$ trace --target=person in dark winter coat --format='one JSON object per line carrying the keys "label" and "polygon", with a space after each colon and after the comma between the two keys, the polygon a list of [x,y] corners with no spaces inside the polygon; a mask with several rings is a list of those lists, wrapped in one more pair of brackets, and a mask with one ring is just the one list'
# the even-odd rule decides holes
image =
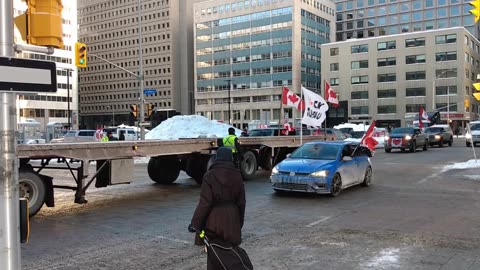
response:
{"label": "person in dark winter coat", "polygon": [[[217,240],[231,244],[233,246],[237,246],[241,244],[241,230],[244,224],[245,208],[246,205],[244,183],[240,171],[234,165],[232,152],[230,148],[224,147],[220,147],[217,151],[215,160],[210,169],[204,176],[201,188],[200,199],[191,221],[191,226],[199,230],[204,230],[211,242]],[[207,262],[207,269],[224,269],[222,268],[217,268],[218,262],[209,252]],[[204,245],[203,241],[199,238],[197,233],[195,240],[195,245]]]}

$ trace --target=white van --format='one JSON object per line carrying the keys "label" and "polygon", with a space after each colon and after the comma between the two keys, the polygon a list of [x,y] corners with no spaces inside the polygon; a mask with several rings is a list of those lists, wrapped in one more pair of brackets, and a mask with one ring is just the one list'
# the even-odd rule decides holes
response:
{"label": "white van", "polygon": [[105,135],[107,132],[111,132],[114,138],[115,137],[118,141],[121,132],[123,131],[125,136],[125,140],[128,141],[133,141],[138,139],[137,133],[136,132],[134,128],[126,128],[114,127],[110,127],[108,128],[104,128],[103,132],[104,132]]}

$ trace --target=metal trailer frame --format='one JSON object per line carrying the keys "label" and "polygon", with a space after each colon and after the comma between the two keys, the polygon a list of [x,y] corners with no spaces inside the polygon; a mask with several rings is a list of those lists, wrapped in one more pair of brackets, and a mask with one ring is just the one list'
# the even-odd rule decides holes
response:
{"label": "metal trailer frame", "polygon": [[[132,159],[136,157],[150,157],[149,168],[149,175],[152,180],[158,183],[171,183],[177,179],[180,170],[185,170],[197,183],[201,183],[201,178],[211,164],[211,157],[221,143],[221,139],[200,139],[160,140],[132,141],[98,142],[92,143],[61,143],[18,145],[18,157],[20,161],[20,171],[33,173],[40,177],[46,189],[45,204],[49,207],[54,207],[54,188],[69,189],[75,191],[74,202],[80,204],[87,203],[84,195],[94,180],[98,180],[99,176],[114,160],[125,159]],[[259,166],[270,171],[273,166],[282,160],[290,153],[300,146],[300,136],[281,136],[277,137],[239,137],[244,152],[251,152],[249,161],[255,172]],[[179,169],[177,174],[172,176],[165,182],[156,181],[150,172],[151,168],[155,172],[157,164],[165,162],[178,162]],[[39,174],[45,169],[60,170],[69,170],[75,182],[76,186],[54,185],[51,177]],[[315,136],[304,136],[301,143],[323,140],[333,140],[333,137]],[[89,179],[88,165],[90,161],[98,161],[95,173]],[[52,159],[64,159],[67,166],[53,166],[49,164]],[[186,168],[189,158],[199,171],[189,173]],[[29,164],[29,160],[41,160],[40,165],[33,166]],[[74,166],[68,163],[67,159],[72,159],[78,161],[80,165]],[[32,216],[41,208],[31,212]]]}

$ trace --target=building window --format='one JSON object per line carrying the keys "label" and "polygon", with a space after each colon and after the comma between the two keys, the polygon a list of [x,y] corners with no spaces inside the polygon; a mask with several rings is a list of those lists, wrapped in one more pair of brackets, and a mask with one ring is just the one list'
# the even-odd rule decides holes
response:
{"label": "building window", "polygon": [[392,114],[396,113],[396,105],[379,105],[377,108],[377,113],[380,114]]}
{"label": "building window", "polygon": [[352,106],[351,109],[351,113],[352,115],[356,115],[369,114],[369,110],[368,106]]}
{"label": "building window", "polygon": [[457,39],[457,38],[456,34],[451,34],[449,35],[442,35],[436,36],[436,44],[443,44],[456,43]]}
{"label": "building window", "polygon": [[444,52],[436,53],[436,60],[437,62],[444,61],[450,61],[457,60],[457,53],[454,51],[450,52]]}
{"label": "building window", "polygon": [[365,45],[359,45],[351,46],[351,52],[352,54],[357,53],[363,53],[368,52],[368,45],[364,44]]}
{"label": "building window", "polygon": [[418,113],[420,109],[420,107],[424,108],[426,107],[425,104],[406,104],[406,113]]}
{"label": "building window", "polygon": [[363,84],[368,83],[368,76],[366,75],[362,75],[364,76],[352,76],[351,79],[351,84]]}
{"label": "building window", "polygon": [[405,42],[405,46],[408,47],[414,47],[425,46],[425,38],[417,38],[413,39],[407,39]]}
{"label": "building window", "polygon": [[[436,70],[436,78],[450,78],[457,77],[457,69],[455,68],[451,69],[442,69]],[[468,72],[467,75],[468,77]]]}
{"label": "building window", "polygon": [[396,96],[396,89],[385,89],[383,90],[378,90],[377,94],[378,98],[395,98]]}
{"label": "building window", "polygon": [[425,96],[426,91],[425,87],[418,87],[416,88],[407,88],[406,91],[406,97]]}
{"label": "building window", "polygon": [[355,92],[351,92],[351,99],[353,100],[364,99],[368,99],[368,91],[357,91]]}
{"label": "building window", "polygon": [[425,71],[417,71],[413,72],[406,72],[406,80],[424,80],[425,78]]}
{"label": "building window", "polygon": [[368,68],[368,60],[363,60],[361,61],[352,61],[351,64],[351,69],[355,69]]}
{"label": "building window", "polygon": [[330,71],[338,71],[339,69],[339,63],[334,63],[330,64]]}
{"label": "building window", "polygon": [[377,43],[377,49],[378,51],[389,50],[396,49],[396,41],[390,41],[386,42],[381,42]]}
{"label": "building window", "polygon": [[410,55],[406,56],[406,64],[410,64],[425,63],[426,59],[426,57],[423,53],[423,55]]}
{"label": "building window", "polygon": [[457,86],[453,85],[454,86],[437,86],[436,89],[436,95],[445,95],[456,94],[457,92]]}
{"label": "building window", "polygon": [[391,82],[396,81],[396,75],[395,73],[391,73],[389,74],[378,74],[377,77],[377,81],[380,82]]}
{"label": "building window", "polygon": [[448,103],[450,104],[444,103],[436,103],[436,110],[438,111],[442,111],[447,112],[445,111],[456,112],[458,110],[457,105],[456,103]]}
{"label": "building window", "polygon": [[339,54],[339,48],[331,48],[330,50],[330,54],[331,56],[335,56]]}
{"label": "building window", "polygon": [[378,67],[389,66],[395,66],[396,64],[396,59],[395,57],[392,57],[388,58],[381,58],[377,60],[377,65]]}
{"label": "building window", "polygon": [[339,85],[339,78],[330,78],[330,84],[331,86],[335,86]]}

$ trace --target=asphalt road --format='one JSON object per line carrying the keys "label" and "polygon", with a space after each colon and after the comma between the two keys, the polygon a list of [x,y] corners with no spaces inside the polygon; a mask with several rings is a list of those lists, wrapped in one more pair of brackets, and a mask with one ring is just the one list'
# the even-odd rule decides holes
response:
{"label": "asphalt road", "polygon": [[[471,148],[466,148],[463,139],[457,139],[453,147],[433,148],[415,153],[385,152],[379,149],[373,158],[374,180],[372,187],[352,187],[336,198],[302,194],[278,195],[273,192],[268,181],[268,173],[262,172],[256,180],[246,182],[247,206],[242,246],[247,250],[256,269],[480,269],[480,168],[441,171],[446,164],[468,161],[473,155]],[[32,220],[30,243],[22,245],[22,261],[23,269],[192,269],[206,269],[206,257],[201,248],[193,245],[193,236],[186,229],[198,199],[199,187],[184,175],[171,186],[157,185],[150,181],[146,172],[146,165],[135,165],[136,181],[131,184],[87,191],[88,205],[73,204],[73,192],[56,191],[56,207],[42,209]],[[480,147],[476,153],[480,158]]]}

